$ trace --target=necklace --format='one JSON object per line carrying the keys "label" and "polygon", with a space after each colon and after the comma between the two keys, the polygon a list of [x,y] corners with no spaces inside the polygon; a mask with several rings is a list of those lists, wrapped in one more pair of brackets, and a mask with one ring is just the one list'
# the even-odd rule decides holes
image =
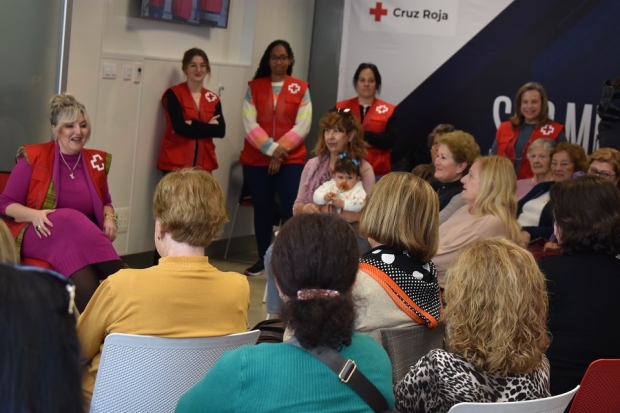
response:
{"label": "necklace", "polygon": [[63,160],[64,163],[70,171],[70,176],[72,180],[75,179],[74,172],[75,169],[80,161],[81,157],[81,152],[80,150],[78,158],[73,168],[69,167],[68,163],[66,161],[63,156],[62,152],[59,152],[62,160]]}

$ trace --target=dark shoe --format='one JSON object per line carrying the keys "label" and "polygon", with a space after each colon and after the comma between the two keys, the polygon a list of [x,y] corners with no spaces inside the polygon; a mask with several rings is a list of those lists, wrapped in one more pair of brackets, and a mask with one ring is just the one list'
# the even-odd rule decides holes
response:
{"label": "dark shoe", "polygon": [[244,273],[247,276],[254,276],[262,274],[264,270],[264,262],[262,258],[261,258],[253,265],[245,270]]}

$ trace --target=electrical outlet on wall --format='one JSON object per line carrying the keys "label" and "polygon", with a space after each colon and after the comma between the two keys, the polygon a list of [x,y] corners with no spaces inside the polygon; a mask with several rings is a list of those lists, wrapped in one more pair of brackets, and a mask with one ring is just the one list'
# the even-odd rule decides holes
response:
{"label": "electrical outlet on wall", "polygon": [[127,207],[123,207],[125,208],[117,208],[115,209],[115,213],[117,216],[118,229],[118,233],[126,233],[128,229],[129,212],[129,208]]}
{"label": "electrical outlet on wall", "polygon": [[133,67],[133,82],[136,83],[140,83],[142,78],[142,62],[134,62]]}

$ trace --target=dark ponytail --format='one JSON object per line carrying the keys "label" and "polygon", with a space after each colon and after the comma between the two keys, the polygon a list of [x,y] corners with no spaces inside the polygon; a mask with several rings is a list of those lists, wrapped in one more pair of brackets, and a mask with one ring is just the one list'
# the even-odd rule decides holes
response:
{"label": "dark ponytail", "polygon": [[[350,293],[357,274],[359,252],[354,232],[346,221],[333,215],[319,214],[303,214],[290,219],[283,227],[275,241],[271,263],[274,276],[282,294],[286,297],[279,315],[288,322],[296,337],[304,348],[312,348],[323,345],[339,350],[342,345],[350,345],[354,329],[355,307]],[[310,297],[303,297],[304,293]]]}

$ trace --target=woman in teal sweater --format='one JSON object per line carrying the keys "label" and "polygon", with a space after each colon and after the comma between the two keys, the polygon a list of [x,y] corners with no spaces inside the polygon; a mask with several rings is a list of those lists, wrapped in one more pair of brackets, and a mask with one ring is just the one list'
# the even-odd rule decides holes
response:
{"label": "woman in teal sweater", "polygon": [[273,272],[283,303],[280,314],[289,324],[302,348],[287,342],[244,347],[224,354],[204,378],[180,398],[176,413],[209,411],[226,412],[254,412],[287,411],[322,412],[373,412],[367,403],[348,385],[340,381],[336,374],[306,350],[325,347],[338,351],[344,358],[354,360],[358,370],[369,379],[385,398],[389,407],[394,406],[390,360],[381,346],[372,338],[354,333],[355,306],[350,293],[356,277],[359,253],[355,236],[347,222],[334,215],[304,214],[293,218],[284,225],[274,243],[272,263]]}

